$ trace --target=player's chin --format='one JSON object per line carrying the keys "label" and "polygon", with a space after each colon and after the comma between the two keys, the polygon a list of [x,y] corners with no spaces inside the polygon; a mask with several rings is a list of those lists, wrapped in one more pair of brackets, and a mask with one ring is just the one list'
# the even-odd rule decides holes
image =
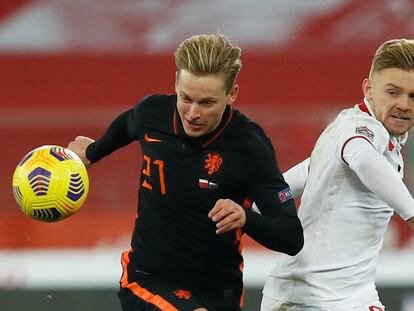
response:
{"label": "player's chin", "polygon": [[401,136],[405,134],[412,126],[409,127],[405,126],[403,127],[393,127],[388,130],[391,135],[394,136]]}
{"label": "player's chin", "polygon": [[206,134],[204,130],[198,129],[194,129],[187,127],[184,128],[184,129],[187,136],[194,138],[200,137]]}

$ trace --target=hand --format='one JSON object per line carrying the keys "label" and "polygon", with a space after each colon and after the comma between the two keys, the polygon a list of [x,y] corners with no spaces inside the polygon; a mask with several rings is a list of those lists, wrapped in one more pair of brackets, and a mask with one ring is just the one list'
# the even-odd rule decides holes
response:
{"label": "hand", "polygon": [[209,212],[208,217],[216,223],[217,230],[216,231],[217,234],[223,234],[237,228],[241,228],[245,225],[246,221],[246,215],[244,209],[240,205],[229,199],[219,199],[216,203],[212,210]]}
{"label": "hand", "polygon": [[86,156],[86,150],[89,145],[94,142],[94,140],[88,137],[82,136],[77,136],[74,141],[72,141],[68,144],[67,148],[69,149],[78,155],[84,164],[87,169],[92,165],[92,164]]}

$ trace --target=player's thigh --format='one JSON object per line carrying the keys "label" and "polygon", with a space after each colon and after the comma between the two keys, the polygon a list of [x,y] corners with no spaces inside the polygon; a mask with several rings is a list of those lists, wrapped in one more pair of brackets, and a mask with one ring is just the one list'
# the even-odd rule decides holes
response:
{"label": "player's thigh", "polygon": [[118,295],[120,299],[122,308],[125,311],[152,311],[169,310],[192,311],[199,309],[202,311],[205,307],[189,290],[174,287],[163,282],[156,280],[144,275],[134,282],[130,283],[126,286],[120,288]]}

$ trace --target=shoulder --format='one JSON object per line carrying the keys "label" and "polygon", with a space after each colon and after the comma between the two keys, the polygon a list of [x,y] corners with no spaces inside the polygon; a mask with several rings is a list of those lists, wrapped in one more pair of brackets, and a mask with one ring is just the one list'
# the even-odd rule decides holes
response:
{"label": "shoulder", "polygon": [[154,94],[143,97],[135,107],[135,110],[143,111],[148,112],[155,112],[159,111],[160,108],[164,108],[169,110],[173,110],[175,109],[176,101],[176,95]]}
{"label": "shoulder", "polygon": [[267,137],[262,127],[257,123],[249,118],[237,109],[233,109],[234,115],[231,130],[234,134],[243,135],[243,139],[248,138],[252,139],[255,141],[260,140]]}
{"label": "shoulder", "polygon": [[170,115],[171,116],[175,110],[176,104],[176,95],[153,94],[147,96],[142,99],[135,105],[134,109],[134,117],[135,121],[143,122],[154,119],[160,119],[165,120],[166,118],[170,119]]}
{"label": "shoulder", "polygon": [[131,111],[131,116],[129,119],[130,128],[134,129],[134,132],[139,132],[143,128],[147,127],[156,128],[162,130],[168,130],[168,128],[171,128],[171,124],[176,105],[176,96],[174,95],[152,94],[154,95],[149,95],[140,100]]}
{"label": "shoulder", "polygon": [[369,114],[359,109],[358,106],[352,108],[343,110],[338,116],[336,120],[333,123],[336,128],[338,140],[340,146],[350,139],[360,137],[369,141],[377,150],[381,152],[388,146],[389,138],[390,138],[388,133],[384,126],[375,118]]}
{"label": "shoulder", "polygon": [[241,147],[246,153],[252,156],[257,157],[264,157],[269,156],[274,157],[274,149],[272,143],[266,134],[263,128],[257,123],[249,118],[239,111],[235,109],[234,112],[234,120],[229,132],[229,133],[233,138]]}

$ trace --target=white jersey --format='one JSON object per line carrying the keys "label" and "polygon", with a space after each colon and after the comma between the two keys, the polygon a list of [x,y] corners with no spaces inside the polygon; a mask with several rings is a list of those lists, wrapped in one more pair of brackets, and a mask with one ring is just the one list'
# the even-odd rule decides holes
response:
{"label": "white jersey", "polygon": [[[309,307],[317,307],[332,308],[336,310],[349,310],[374,301],[378,301],[378,295],[374,284],[376,263],[386,229],[394,210],[365,186],[343,158],[344,146],[354,138],[362,138],[370,142],[377,152],[382,155],[401,177],[403,177],[403,161],[400,150],[408,135],[398,139],[390,136],[385,128],[375,117],[367,100],[351,109],[343,110],[337,117],[324,131],[319,138],[311,155],[309,165],[309,171],[304,189],[298,214],[304,229],[304,247],[298,255],[291,257],[284,255],[267,279],[263,292],[266,296],[280,301],[289,302]],[[411,211],[405,217],[412,216]]]}

